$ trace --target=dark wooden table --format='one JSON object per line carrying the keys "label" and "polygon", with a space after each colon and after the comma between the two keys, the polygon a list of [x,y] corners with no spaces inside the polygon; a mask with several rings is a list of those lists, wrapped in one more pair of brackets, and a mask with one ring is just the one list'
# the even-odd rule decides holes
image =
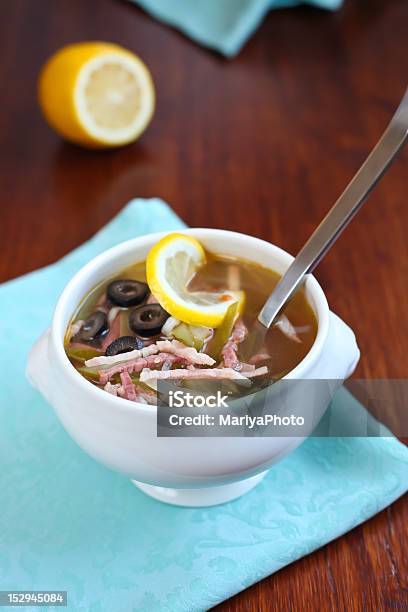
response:
{"label": "dark wooden table", "polygon": [[[334,14],[306,8],[271,13],[239,57],[230,62],[199,48],[175,32],[155,22],[130,4],[116,0],[14,0],[3,3],[0,33],[2,97],[0,119],[0,161],[1,201],[0,280],[4,281],[54,261],[91,236],[133,196],[165,198],[189,225],[225,228],[254,234],[295,253],[364,159],[380,135],[408,83],[408,4],[406,0],[347,0],[343,10]],[[408,151],[404,152],[366,206],[319,268],[317,275],[326,292],[331,307],[354,328],[363,355],[356,375],[362,377],[406,377],[408,371],[406,323],[408,264]],[[88,152],[61,142],[45,125],[36,104],[36,78],[43,61],[62,44],[83,39],[114,40],[141,55],[153,71],[159,103],[153,124],[137,144],[115,152]],[[313,610],[403,610],[408,608],[408,565],[407,542],[408,504],[406,497],[352,532],[219,606],[218,610],[306,611]]]}

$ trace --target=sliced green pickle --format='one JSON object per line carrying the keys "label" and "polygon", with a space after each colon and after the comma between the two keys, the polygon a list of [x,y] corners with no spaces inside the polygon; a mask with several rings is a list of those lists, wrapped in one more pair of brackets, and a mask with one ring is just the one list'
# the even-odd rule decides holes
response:
{"label": "sliced green pickle", "polygon": [[190,329],[193,336],[194,342],[194,348],[198,351],[202,350],[205,343],[211,333],[211,329],[207,327],[199,326],[190,326]]}
{"label": "sliced green pickle", "polygon": [[127,309],[128,310],[122,310],[119,312],[120,332],[120,336],[133,336],[134,334],[132,330],[130,329],[129,324],[129,312],[131,312]]}
{"label": "sliced green pickle", "polygon": [[88,380],[95,383],[99,383],[99,371],[95,368],[89,368],[84,366],[82,367],[77,368],[80,373]]}
{"label": "sliced green pickle", "polygon": [[230,305],[220,326],[216,330],[208,351],[209,355],[218,362],[222,349],[231,335],[238,311],[239,303],[235,302]]}
{"label": "sliced green pickle", "polygon": [[187,345],[193,347],[198,351],[202,349],[206,340],[209,336],[211,332],[210,328],[198,326],[192,326],[182,322],[176,327],[172,331],[173,337]]}
{"label": "sliced green pickle", "polygon": [[195,346],[194,337],[191,330],[190,326],[185,323],[181,323],[171,331],[174,338],[178,340],[188,346],[193,347]]}

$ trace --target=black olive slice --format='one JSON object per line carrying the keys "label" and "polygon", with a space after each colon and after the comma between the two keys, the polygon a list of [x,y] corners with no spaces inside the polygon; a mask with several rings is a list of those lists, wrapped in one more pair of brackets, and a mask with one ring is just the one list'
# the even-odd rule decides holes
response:
{"label": "black olive slice", "polygon": [[87,318],[79,332],[78,336],[84,341],[93,340],[101,336],[108,331],[108,320],[106,314],[100,311],[96,311]]}
{"label": "black olive slice", "polygon": [[159,305],[159,304],[147,304],[134,309],[129,313],[129,326],[132,331],[144,337],[150,337],[159,334],[163,325],[170,315]]}
{"label": "black olive slice", "polygon": [[115,280],[108,284],[107,291],[107,297],[113,304],[122,307],[126,307],[135,306],[141,303],[146,297],[149,291],[147,284],[136,280],[125,279],[123,280]]}
{"label": "black olive slice", "polygon": [[107,348],[105,354],[107,356],[114,356],[120,354],[129,352],[137,349],[139,350],[144,347],[144,343],[140,338],[136,338],[132,336],[123,336],[114,340]]}

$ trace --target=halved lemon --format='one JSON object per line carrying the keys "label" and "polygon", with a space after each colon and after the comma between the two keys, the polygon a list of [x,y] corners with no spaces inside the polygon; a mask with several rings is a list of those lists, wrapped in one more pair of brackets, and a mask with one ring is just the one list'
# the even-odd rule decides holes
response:
{"label": "halved lemon", "polygon": [[39,102],[48,123],[63,137],[72,142],[91,148],[108,148],[126,144],[135,140],[145,130],[153,115],[155,103],[154,87],[149,70],[139,57],[117,45],[101,42],[84,42],[66,46],[53,55],[44,66],[39,77]]}
{"label": "halved lemon", "polygon": [[198,291],[190,291],[187,286],[199,268],[206,264],[206,257],[205,252],[199,241],[190,236],[176,233],[172,233],[160,240],[149,252],[146,263],[147,282],[152,292],[163,308],[173,316],[182,321],[191,325],[200,325],[210,327],[217,327],[221,324],[230,305],[238,300],[241,311],[243,306],[245,297],[243,291],[224,291],[220,292]]}

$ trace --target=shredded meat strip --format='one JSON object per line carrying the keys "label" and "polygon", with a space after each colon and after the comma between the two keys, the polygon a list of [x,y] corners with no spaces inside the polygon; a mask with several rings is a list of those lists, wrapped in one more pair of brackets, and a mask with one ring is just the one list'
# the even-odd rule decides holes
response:
{"label": "shredded meat strip", "polygon": [[99,378],[101,383],[105,384],[116,374],[127,372],[128,374],[140,372],[145,368],[160,369],[164,363],[169,362],[172,364],[185,365],[189,363],[178,356],[168,353],[160,353],[155,355],[151,355],[145,358],[142,357],[116,365],[111,368],[99,371]]}
{"label": "shredded meat strip", "polygon": [[136,401],[137,399],[136,388],[130,377],[129,373],[126,371],[120,373],[120,378],[122,383],[122,387],[123,397],[131,401]]}
{"label": "shredded meat strip", "polygon": [[267,374],[268,369],[265,365],[263,367],[245,372],[245,375],[242,374],[231,368],[222,368],[194,369],[187,368],[163,371],[154,371],[148,368],[143,369],[140,376],[140,382],[147,382],[157,380],[180,379],[228,379],[245,381],[249,382],[249,378],[260,376]]}
{"label": "shredded meat strip", "polygon": [[242,319],[238,319],[233,329],[231,338],[237,343],[242,343],[245,339],[248,333],[248,330],[244,323],[243,323]]}
{"label": "shredded meat strip", "polygon": [[119,363],[131,362],[138,358],[146,358],[152,355],[163,352],[170,353],[186,360],[187,362],[200,365],[212,365],[216,362],[210,356],[204,353],[199,353],[195,348],[186,346],[182,343],[176,340],[162,340],[145,347],[140,350],[136,350],[114,356],[99,356],[88,360],[84,363],[88,367],[95,367],[107,365],[112,365]]}
{"label": "shredded meat strip", "polygon": [[241,365],[240,372],[246,374],[246,372],[253,371],[255,370],[255,365],[243,362],[241,362]]}
{"label": "shredded meat strip", "polygon": [[195,348],[186,346],[182,343],[176,340],[168,341],[170,340],[165,340],[156,342],[156,344],[160,351],[171,353],[184,359],[190,363],[200,365],[207,365],[212,366],[215,362],[215,360],[205,353],[199,353]]}
{"label": "shredded meat strip", "polygon": [[221,352],[223,363],[226,368],[231,368],[238,371],[241,369],[242,365],[239,360],[237,355],[238,349],[238,345],[244,341],[248,332],[247,328],[241,319],[238,319],[234,326],[230,337],[224,346]]}
{"label": "shredded meat strip", "polygon": [[249,371],[245,372],[245,376],[248,378],[252,378],[254,377],[266,375],[268,372],[268,368],[267,366],[263,366],[256,369]]}
{"label": "shredded meat strip", "polygon": [[281,314],[276,322],[274,323],[275,327],[279,328],[281,332],[291,340],[298,343],[302,342],[297,333],[295,328],[290,321],[286,315]]}
{"label": "shredded meat strip", "polygon": [[156,403],[156,396],[153,391],[143,390],[133,383],[127,371],[120,374],[122,383],[112,385],[109,381],[104,387],[104,390],[113,395],[119,397],[132,401],[151,405]]}
{"label": "shredded meat strip", "polygon": [[109,365],[113,366],[117,363],[123,363],[127,361],[132,361],[138,358],[144,357],[145,358],[151,355],[153,355],[159,352],[158,348],[154,343],[142,349],[136,349],[123,354],[119,354],[114,356],[108,356],[101,355],[85,361],[85,366],[90,367],[96,367],[100,366]]}
{"label": "shredded meat strip", "polygon": [[109,393],[115,396],[118,396],[118,392],[121,387],[121,384],[112,384],[108,381],[104,387],[104,390]]}
{"label": "shredded meat strip", "polygon": [[109,331],[103,338],[101,346],[101,351],[105,351],[108,346],[118,337],[120,336],[120,317],[118,313],[114,320],[110,323],[110,327]]}
{"label": "shredded meat strip", "polygon": [[189,369],[191,368],[154,371],[148,368],[144,368],[141,373],[140,378],[140,382],[147,382],[153,380],[182,379],[232,379],[246,381],[247,377],[230,368]]}
{"label": "shredded meat strip", "polygon": [[69,330],[69,341],[79,333],[82,328],[84,324],[84,320],[77,320],[76,322],[72,324]]}
{"label": "shredded meat strip", "polygon": [[256,354],[252,356],[249,360],[249,364],[253,364],[256,365],[261,362],[267,360],[271,358],[271,355],[265,351],[265,352],[256,353]]}

